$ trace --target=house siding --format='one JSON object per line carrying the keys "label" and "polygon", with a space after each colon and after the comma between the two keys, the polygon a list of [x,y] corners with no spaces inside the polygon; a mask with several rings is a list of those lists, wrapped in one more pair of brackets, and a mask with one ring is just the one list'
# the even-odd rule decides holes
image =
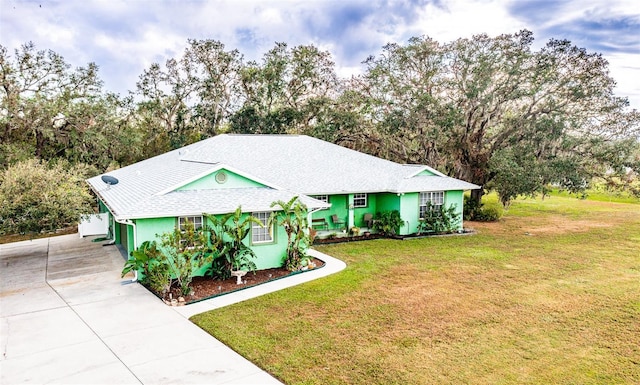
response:
{"label": "house siding", "polygon": [[446,209],[452,205],[456,207],[456,212],[459,216],[457,223],[457,229],[462,231],[463,227],[463,191],[459,190],[452,191],[446,191],[444,199]]}
{"label": "house siding", "polygon": [[[262,184],[227,170],[221,169],[197,180],[184,185],[176,189],[177,191],[194,190],[217,189],[246,188],[249,187],[266,187]],[[226,179],[224,183],[219,183],[216,179],[219,173],[223,173],[226,175]]]}
{"label": "house siding", "polygon": [[342,220],[347,221],[349,216],[348,205],[348,195],[328,195],[330,205],[332,206],[328,209],[319,211],[314,213],[312,216],[313,219],[318,219],[323,218],[327,223],[330,230],[342,230],[336,227],[331,219],[332,215],[337,215],[338,218]]}
{"label": "house siding", "polygon": [[360,208],[354,208],[353,210],[354,214],[353,218],[353,222],[349,224],[349,228],[354,226],[361,227],[367,227],[363,220],[364,215],[367,213],[375,214],[377,211],[377,200],[378,194],[367,194],[367,206]]}
{"label": "house siding", "polygon": [[[253,260],[256,265],[258,270],[281,267],[286,254],[287,240],[286,233],[282,227],[276,227],[274,237],[274,242],[269,243],[251,244],[251,234],[245,239],[244,243],[250,247],[255,253],[257,257]],[[138,244],[147,241],[156,241],[160,243],[160,237],[164,233],[173,231],[177,223],[177,217],[165,217],[161,218],[141,219],[136,221],[137,228]],[[194,276],[203,276],[208,266],[206,266],[201,269],[194,272]],[[209,227],[211,224],[208,220],[204,220]]]}
{"label": "house siding", "polygon": [[[335,214],[341,219],[347,221],[347,228],[355,226],[360,227],[367,227],[363,220],[365,214],[370,213],[374,215],[379,212],[397,210],[404,222],[404,226],[400,228],[399,235],[406,235],[418,232],[419,218],[419,192],[401,194],[391,193],[382,193],[368,194],[367,207],[349,209],[349,204],[353,204],[353,194],[343,195],[333,195],[329,196],[329,201],[332,205],[330,209],[320,211],[313,214],[313,219],[323,218],[328,222],[330,230],[341,230],[334,227],[330,217]],[[463,190],[444,191],[444,203],[447,208],[452,205],[456,206],[456,211],[460,217],[457,224],[457,229],[463,229],[462,213],[463,207]]]}
{"label": "house siding", "polygon": [[399,234],[404,235],[411,234],[417,232],[417,229],[419,221],[419,193],[406,193],[400,195],[400,209],[399,211],[404,224],[400,229]]}

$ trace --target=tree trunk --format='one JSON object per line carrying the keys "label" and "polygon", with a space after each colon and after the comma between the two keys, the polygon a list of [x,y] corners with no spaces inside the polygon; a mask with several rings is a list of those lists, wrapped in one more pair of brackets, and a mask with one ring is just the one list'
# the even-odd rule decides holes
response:
{"label": "tree trunk", "polygon": [[35,156],[40,159],[44,158],[43,157],[44,150],[46,145],[46,139],[42,132],[40,130],[36,130],[35,135],[36,139]]}
{"label": "tree trunk", "polygon": [[481,188],[479,189],[471,190],[471,194],[470,199],[474,204],[475,202],[475,207],[479,207],[481,202],[481,200],[484,194],[484,190],[485,189]]}

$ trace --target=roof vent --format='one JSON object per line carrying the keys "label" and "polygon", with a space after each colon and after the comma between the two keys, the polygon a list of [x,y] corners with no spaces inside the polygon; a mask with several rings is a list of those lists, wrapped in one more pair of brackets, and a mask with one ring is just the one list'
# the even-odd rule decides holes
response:
{"label": "roof vent", "polygon": [[222,184],[226,182],[228,177],[226,173],[222,171],[221,171],[216,174],[215,179],[217,183]]}
{"label": "roof vent", "polygon": [[101,178],[104,183],[110,186],[118,184],[119,180],[116,178],[112,176],[107,175],[103,175]]}

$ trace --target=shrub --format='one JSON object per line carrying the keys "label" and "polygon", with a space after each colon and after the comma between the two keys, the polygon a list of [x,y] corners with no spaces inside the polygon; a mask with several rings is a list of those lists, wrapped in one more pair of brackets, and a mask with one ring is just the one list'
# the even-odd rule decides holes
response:
{"label": "shrub", "polygon": [[213,259],[213,251],[208,245],[208,240],[203,229],[195,229],[193,223],[187,221],[183,231],[177,227],[171,232],[168,232],[161,235],[161,245],[164,252],[160,253],[161,262],[167,264],[170,272],[175,278],[182,295],[189,295],[191,290],[190,285],[192,280],[194,271],[203,267]]}
{"label": "shrub", "polygon": [[373,226],[373,230],[386,236],[391,236],[397,234],[402,226],[404,226],[404,222],[401,217],[399,211],[395,210],[389,211],[379,212],[375,214]]}
{"label": "shrub", "polygon": [[483,207],[476,213],[475,220],[477,221],[492,222],[500,220],[501,214],[500,212],[497,208],[493,207]]}
{"label": "shrub", "polygon": [[463,216],[464,220],[477,221],[490,222],[499,220],[502,215],[502,212],[499,207],[491,206],[487,206],[483,203],[478,204],[465,195],[464,200]]}
{"label": "shrub", "polygon": [[70,168],[61,162],[50,166],[35,159],[31,159],[11,166],[0,173],[0,233],[18,233],[51,231],[76,224],[81,216],[92,212],[93,199],[84,180],[87,175],[83,175],[86,170],[79,167]]}
{"label": "shrub", "polygon": [[132,271],[137,271],[141,274],[138,278],[140,282],[149,286],[154,291],[163,295],[169,292],[171,282],[170,267],[167,260],[158,248],[156,242],[144,241],[137,250],[132,251],[130,257],[125,264],[121,276],[123,277],[128,273]]}
{"label": "shrub", "polygon": [[433,232],[437,233],[448,232],[452,232],[457,229],[460,215],[456,210],[454,204],[447,208],[441,205],[436,208],[429,202],[426,209],[424,218],[419,221],[418,228],[418,234],[425,232]]}

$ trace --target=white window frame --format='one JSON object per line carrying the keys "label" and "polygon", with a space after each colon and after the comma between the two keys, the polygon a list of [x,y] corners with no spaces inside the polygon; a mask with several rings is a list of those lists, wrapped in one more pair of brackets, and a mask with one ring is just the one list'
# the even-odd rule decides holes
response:
{"label": "white window frame", "polygon": [[178,227],[181,231],[185,231],[184,226],[188,220],[194,224],[194,228],[197,229],[202,228],[203,222],[203,216],[181,216],[179,217],[178,218]]}
{"label": "white window frame", "polygon": [[444,191],[432,191],[428,192],[419,192],[419,218],[423,220],[429,201],[434,209],[438,208],[444,205]]}
{"label": "white window frame", "polygon": [[[323,202],[329,204],[329,195],[323,194],[325,195],[316,195],[310,196],[315,199]],[[329,208],[324,208],[320,210],[326,210]]]}
{"label": "white window frame", "polygon": [[320,201],[327,203],[329,203],[329,195],[325,195],[327,194],[323,195],[316,195],[310,196],[313,198]]}
{"label": "white window frame", "polygon": [[[366,193],[356,193],[354,194],[353,207],[356,208],[364,208],[368,206],[368,194]],[[361,201],[365,203],[363,203],[357,204],[356,201]]]}
{"label": "white window frame", "polygon": [[[203,216],[179,216],[178,219],[178,228],[181,232],[185,233],[185,225],[188,221],[194,224],[194,229],[196,230],[202,228],[203,224]],[[186,245],[186,240],[182,239],[180,243],[181,248],[188,250],[194,249],[194,245]]]}
{"label": "white window frame", "polygon": [[252,223],[251,232],[251,244],[261,244],[272,243],[274,242],[273,231],[273,222],[270,227],[266,225],[271,214],[270,212],[256,212],[251,214],[260,220],[264,224],[264,228],[255,223]]}

